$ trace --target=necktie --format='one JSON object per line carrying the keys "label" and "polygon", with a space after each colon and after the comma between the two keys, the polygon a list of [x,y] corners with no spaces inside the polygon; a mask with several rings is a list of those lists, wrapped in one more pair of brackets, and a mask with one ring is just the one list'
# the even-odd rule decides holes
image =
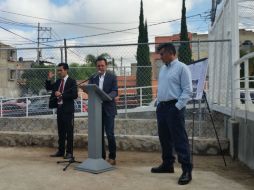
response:
{"label": "necktie", "polygon": [[62,94],[63,92],[64,82],[64,78],[63,80],[62,78],[59,90]]}
{"label": "necktie", "polygon": [[[62,79],[61,82],[59,89],[59,92],[63,93],[64,83],[64,79]],[[62,101],[62,97],[59,97],[58,99],[58,103],[60,103]]]}

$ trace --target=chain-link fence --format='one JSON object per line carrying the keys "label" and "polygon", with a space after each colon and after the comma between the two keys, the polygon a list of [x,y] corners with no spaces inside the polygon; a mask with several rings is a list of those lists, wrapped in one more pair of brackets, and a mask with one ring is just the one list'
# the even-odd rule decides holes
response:
{"label": "chain-link fence", "polygon": [[[69,76],[77,80],[78,85],[82,83],[96,72],[95,61],[97,56],[104,56],[108,62],[108,69],[116,74],[119,88],[119,94],[116,100],[119,115],[124,114],[127,118],[129,113],[141,112],[155,112],[157,89],[157,81],[160,68],[163,64],[160,58],[160,55],[156,53],[155,49],[158,44],[144,44],[149,46],[150,52],[150,61],[141,64],[137,63],[137,48],[138,44],[120,44],[118,45],[77,46],[72,46],[66,47],[66,53],[67,61],[70,67],[69,72]],[[8,60],[0,64],[7,66],[1,68],[1,82],[0,91],[1,101],[0,103],[1,117],[20,116],[25,117],[39,115],[45,116],[55,114],[54,110],[48,109],[49,92],[45,91],[45,81],[49,71],[55,73],[55,79],[57,79],[57,64],[63,61],[63,48],[43,48],[39,50],[40,60],[30,59],[37,57],[38,49],[27,48],[11,50],[16,52],[17,60]],[[229,48],[223,40],[222,42],[197,41],[183,43],[189,43],[192,51],[192,55],[191,59],[194,61],[208,57],[208,48],[210,43],[216,43],[219,48]],[[211,135],[215,133],[208,127],[204,127],[206,121],[209,121],[209,117],[207,117],[206,106],[203,100],[195,102],[199,111],[195,110],[196,114],[195,118],[199,126],[195,132],[195,136],[210,136],[206,130],[211,130]],[[79,97],[75,102],[75,116],[82,116],[87,114],[88,98],[81,88],[83,84],[79,86]],[[193,112],[193,100],[187,106],[186,118],[191,120]],[[223,128],[223,118],[214,119],[218,122],[217,126]],[[177,50],[182,42],[173,42]],[[1,49],[2,53],[10,51],[10,49]],[[207,81],[204,89],[209,92]]]}

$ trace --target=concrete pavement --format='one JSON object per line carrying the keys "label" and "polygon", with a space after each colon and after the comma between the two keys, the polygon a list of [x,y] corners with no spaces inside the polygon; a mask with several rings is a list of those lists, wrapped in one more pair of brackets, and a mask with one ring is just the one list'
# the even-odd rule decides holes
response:
{"label": "concrete pavement", "polygon": [[[115,170],[99,174],[92,174],[75,170],[74,167],[78,164],[72,164],[65,172],[61,169],[66,165],[62,164],[56,164],[56,161],[63,159],[48,157],[52,153],[56,150],[51,148],[15,147],[0,147],[0,190],[49,190],[53,189],[70,190],[135,190],[172,190],[176,189],[201,190],[254,190],[254,172],[237,162],[228,157],[225,158],[229,167],[225,168],[221,156],[194,156],[194,162],[193,181],[188,185],[180,187],[177,183],[178,178],[181,174],[180,165],[175,164],[175,174],[154,174],[150,173],[151,167],[160,164],[160,152],[153,153],[135,152],[118,152],[117,166]],[[79,149],[75,151],[77,160],[84,161],[87,157],[87,151]]]}

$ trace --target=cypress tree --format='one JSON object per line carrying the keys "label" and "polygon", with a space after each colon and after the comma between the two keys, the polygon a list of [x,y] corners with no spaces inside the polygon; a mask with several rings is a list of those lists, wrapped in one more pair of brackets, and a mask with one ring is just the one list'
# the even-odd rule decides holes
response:
{"label": "cypress tree", "polygon": [[[138,46],[137,49],[137,63],[136,82],[136,86],[139,87],[147,86],[151,86],[151,71],[150,54],[148,42],[148,34],[147,21],[144,25],[143,7],[143,3],[142,0],[141,1],[140,7],[139,26]],[[142,105],[151,101],[152,95],[152,89],[150,88],[146,88],[142,90],[142,101],[143,99]],[[138,93],[140,96],[140,92],[138,89]]]}
{"label": "cypress tree", "polygon": [[[183,63],[187,64],[191,63],[192,59],[191,60],[192,54],[190,46],[190,43],[186,42],[182,42],[181,44],[180,42],[179,52],[179,56],[178,54],[179,61],[183,62]],[[182,11],[181,26],[180,41],[189,41],[188,34],[186,19],[186,13],[185,0],[183,0],[182,7]]]}

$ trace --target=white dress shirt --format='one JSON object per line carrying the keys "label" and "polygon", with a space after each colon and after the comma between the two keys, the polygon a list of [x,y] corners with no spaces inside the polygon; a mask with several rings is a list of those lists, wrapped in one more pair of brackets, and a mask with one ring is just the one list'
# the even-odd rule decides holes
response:
{"label": "white dress shirt", "polygon": [[99,75],[99,87],[102,91],[103,90],[103,86],[105,75],[105,73],[101,75]]}

